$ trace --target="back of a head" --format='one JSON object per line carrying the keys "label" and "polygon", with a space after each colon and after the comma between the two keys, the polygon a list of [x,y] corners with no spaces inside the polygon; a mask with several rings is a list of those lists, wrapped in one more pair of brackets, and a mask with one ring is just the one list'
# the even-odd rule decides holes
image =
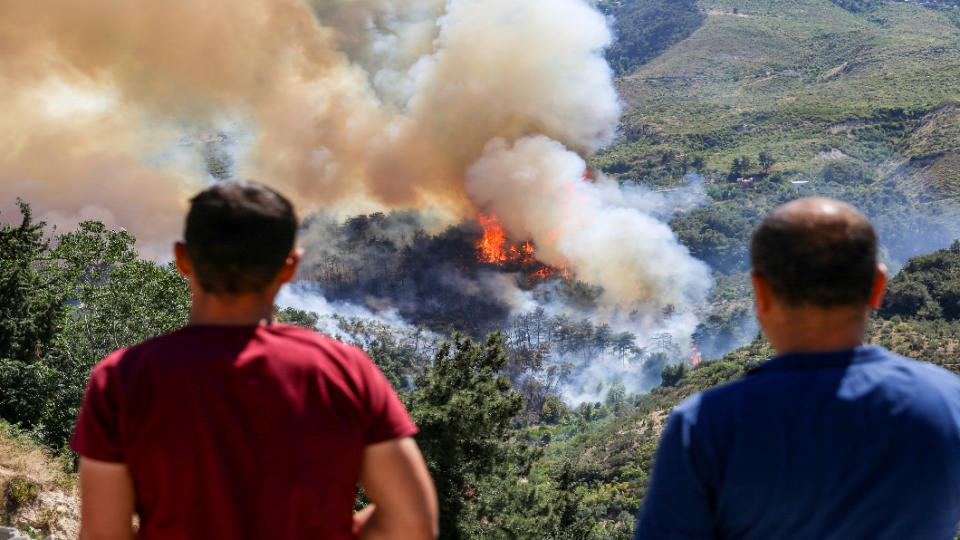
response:
{"label": "back of a head", "polygon": [[293,207],[289,201],[277,192],[260,184],[246,181],[227,181],[216,184],[193,197],[187,217],[184,237],[187,251],[193,265],[196,278],[204,291],[216,294],[240,294],[261,291],[273,281],[293,247],[298,223]]}
{"label": "back of a head", "polygon": [[811,305],[819,307],[856,306],[868,304],[877,266],[877,243],[875,231],[867,218],[850,205],[831,199],[812,197],[790,202],[777,208],[764,219],[753,234],[750,247],[753,271],[766,279],[775,297],[790,306]]}

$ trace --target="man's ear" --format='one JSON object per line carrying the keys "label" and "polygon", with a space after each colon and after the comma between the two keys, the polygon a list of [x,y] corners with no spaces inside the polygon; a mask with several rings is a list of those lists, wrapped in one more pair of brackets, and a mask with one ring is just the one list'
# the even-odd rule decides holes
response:
{"label": "man's ear", "polygon": [[772,292],[770,288],[769,283],[764,276],[755,272],[751,272],[751,281],[753,286],[756,310],[759,315],[763,314],[770,310],[772,298]]}
{"label": "man's ear", "polygon": [[888,280],[888,268],[882,263],[878,263],[869,298],[869,306],[874,309],[879,308],[885,293],[886,287]]}
{"label": "man's ear", "polygon": [[299,247],[294,247],[290,252],[285,260],[283,265],[278,273],[275,283],[281,285],[292,281],[295,276],[299,264],[303,256],[304,252],[303,248]]}
{"label": "man's ear", "polygon": [[192,263],[184,243],[179,241],[174,244],[175,265],[177,269],[182,276],[189,279],[193,273]]}

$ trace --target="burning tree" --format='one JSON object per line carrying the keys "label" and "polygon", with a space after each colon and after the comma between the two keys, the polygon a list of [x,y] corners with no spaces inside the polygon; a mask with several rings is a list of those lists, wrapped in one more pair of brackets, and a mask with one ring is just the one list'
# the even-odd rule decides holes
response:
{"label": "burning tree", "polygon": [[534,245],[529,241],[518,243],[510,243],[508,237],[499,220],[496,216],[479,213],[476,220],[484,232],[476,244],[477,258],[480,263],[493,264],[508,270],[519,270],[524,272],[530,281],[541,281],[554,277],[570,277],[569,273],[565,266],[554,267],[543,263],[536,259]]}

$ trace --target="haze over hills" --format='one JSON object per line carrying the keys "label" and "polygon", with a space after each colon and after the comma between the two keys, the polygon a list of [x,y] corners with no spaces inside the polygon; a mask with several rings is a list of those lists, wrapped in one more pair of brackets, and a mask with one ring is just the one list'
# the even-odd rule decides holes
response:
{"label": "haze over hills", "polygon": [[[926,188],[928,197],[951,196],[960,190],[958,98],[960,94],[960,17],[954,2],[853,2],[818,0],[702,0],[696,3],[700,24],[691,29],[691,2],[678,2],[675,10],[658,9],[659,32],[677,42],[619,77],[616,85],[627,107],[621,126],[621,138],[598,158],[595,164],[626,181],[641,177],[646,160],[658,162],[666,151],[702,156],[705,169],[729,170],[733,157],[766,151],[776,162],[771,171],[781,171],[789,179],[810,179],[829,159],[847,158],[877,170],[881,178],[897,173]],[[604,5],[614,17],[655,2],[625,2]],[[624,34],[637,28],[618,28]]]}

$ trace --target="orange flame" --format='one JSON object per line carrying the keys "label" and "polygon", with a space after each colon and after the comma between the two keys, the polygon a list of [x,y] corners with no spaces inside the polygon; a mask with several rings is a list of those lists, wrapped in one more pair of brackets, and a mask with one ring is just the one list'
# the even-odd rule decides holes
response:
{"label": "orange flame", "polygon": [[692,366],[698,366],[702,361],[702,354],[697,350],[696,346],[691,346],[691,355],[690,357]]}
{"label": "orange flame", "polygon": [[531,279],[536,278],[544,280],[556,276],[565,277],[569,277],[569,272],[563,267],[555,267],[544,265],[539,269],[527,275]]}
{"label": "orange flame", "polygon": [[500,264],[507,261],[506,242],[506,235],[500,224],[499,219],[494,216],[489,217],[481,213],[476,217],[483,230],[483,235],[477,244],[480,262],[487,263]]}
{"label": "orange flame", "polygon": [[556,267],[543,264],[536,259],[534,253],[535,249],[531,242],[526,241],[518,245],[512,245],[508,242],[506,234],[501,225],[500,221],[496,216],[480,213],[477,217],[478,222],[483,230],[483,235],[476,244],[479,262],[502,266],[509,265],[520,270],[526,271],[529,279],[547,279],[555,276],[570,277],[569,273],[564,266]]}

